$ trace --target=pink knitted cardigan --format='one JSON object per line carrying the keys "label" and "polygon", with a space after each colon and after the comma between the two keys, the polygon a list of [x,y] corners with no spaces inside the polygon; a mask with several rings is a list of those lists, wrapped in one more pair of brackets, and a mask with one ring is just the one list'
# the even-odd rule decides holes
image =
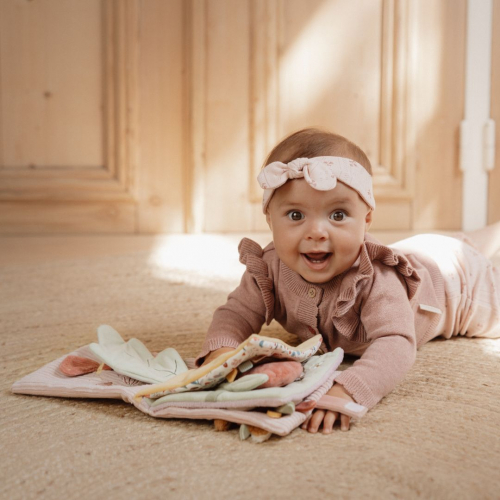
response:
{"label": "pink knitted cardigan", "polygon": [[240,261],[247,266],[240,284],[228,297],[227,303],[216,310],[200,354],[196,361],[198,365],[207,353],[221,347],[236,347],[251,334],[259,332],[264,322],[268,324],[275,318],[288,332],[295,333],[302,342],[319,333],[324,338],[323,349],[330,351],[340,346],[346,353],[361,356],[352,366],[342,372],[335,382],[343,385],[358,403],[371,408],[401,381],[414,362],[417,348],[438,334],[436,330],[440,317],[439,310],[445,313],[445,299],[443,278],[435,263],[426,256],[414,254],[403,254],[380,243],[367,233],[357,262],[352,268],[323,285],[310,284],[280,261],[271,242],[264,250],[254,241],[244,238],[239,245]]}

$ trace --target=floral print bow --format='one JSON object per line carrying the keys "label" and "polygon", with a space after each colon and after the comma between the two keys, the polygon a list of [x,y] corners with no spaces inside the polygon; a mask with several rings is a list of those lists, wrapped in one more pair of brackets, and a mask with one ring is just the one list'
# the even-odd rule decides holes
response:
{"label": "floral print bow", "polygon": [[298,158],[286,164],[278,161],[269,164],[263,168],[257,178],[260,185],[264,190],[263,201],[263,212],[266,213],[267,208],[274,191],[290,180],[302,178],[313,188],[322,191],[327,191],[335,188],[338,180],[355,190],[373,211],[375,207],[375,201],[373,195],[372,178],[366,169],[354,160],[342,157],[323,156],[311,158]]}

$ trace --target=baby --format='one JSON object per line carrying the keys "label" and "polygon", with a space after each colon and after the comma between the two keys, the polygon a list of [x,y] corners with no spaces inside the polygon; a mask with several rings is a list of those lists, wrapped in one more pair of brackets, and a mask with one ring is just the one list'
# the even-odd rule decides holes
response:
{"label": "baby", "polygon": [[[462,233],[453,238],[439,235],[419,235],[389,246],[383,245],[368,233],[375,209],[370,162],[361,149],[341,136],[316,129],[305,129],[288,136],[271,151],[257,180],[264,190],[263,209],[274,240],[263,249],[256,243],[246,238],[239,244],[240,260],[247,267],[240,284],[228,297],[227,303],[216,310],[196,364],[206,363],[223,353],[232,350],[253,333],[259,333],[263,324],[276,319],[287,331],[296,334],[302,342],[319,333],[323,338],[322,348],[329,351],[338,347],[361,358],[338,376],[327,394],[353,401],[371,408],[394,388],[414,363],[417,348],[437,336],[500,337],[500,273],[480,251],[491,255],[500,248],[500,223],[466,235]],[[342,430],[349,430],[350,417],[333,411],[316,410],[302,428],[314,433],[322,426],[323,433],[331,434],[335,421],[339,421]]]}

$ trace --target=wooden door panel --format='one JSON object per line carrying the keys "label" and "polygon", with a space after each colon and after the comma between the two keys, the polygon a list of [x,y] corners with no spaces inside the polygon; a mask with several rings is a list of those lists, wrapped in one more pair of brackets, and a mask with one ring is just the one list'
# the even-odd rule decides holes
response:
{"label": "wooden door panel", "polygon": [[[203,221],[202,228],[212,231],[267,229],[259,207],[261,192],[255,180],[266,154],[281,137],[305,126],[321,126],[347,136],[364,148],[373,163],[377,211],[373,229],[421,229],[458,228],[460,223],[461,181],[457,158],[457,134],[463,104],[463,86],[457,75],[463,75],[465,1],[377,1],[318,0],[312,2],[272,0],[257,0],[235,7],[231,1],[203,2],[210,14],[204,18],[208,44],[197,47],[205,56],[206,78],[198,90],[206,105],[198,129],[209,131],[203,135],[209,151],[217,149],[217,154],[210,153],[198,162],[207,179],[203,217],[210,213],[210,221]],[[443,183],[450,183],[453,188],[445,197],[440,190]],[[238,28],[226,25],[229,18],[244,21]],[[247,24],[251,28],[248,46]],[[241,103],[249,103],[247,111]]]}
{"label": "wooden door panel", "polygon": [[383,1],[366,2],[362,0],[327,2],[319,0],[308,2],[293,0],[283,3],[281,15],[280,74],[280,134],[303,128],[305,124],[318,125],[343,134],[362,147],[376,166],[380,162],[380,130],[382,58],[381,43],[383,15]]}
{"label": "wooden door panel", "polygon": [[464,111],[465,53],[466,33],[466,0],[419,0],[416,5],[418,52],[418,69],[416,77],[416,146],[413,153],[416,159],[415,200],[412,212],[412,229],[417,230],[440,229],[457,230],[461,229],[462,175],[459,166],[459,130]]}
{"label": "wooden door panel", "polygon": [[496,122],[496,134],[495,141],[496,145],[495,164],[495,169],[489,173],[489,189],[488,222],[491,223],[500,221],[500,0],[493,0],[493,25],[492,34],[493,38],[492,49],[492,64],[491,87],[491,118]]}
{"label": "wooden door panel", "polygon": [[206,96],[205,169],[205,204],[203,229],[207,232],[248,230],[250,226],[250,205],[248,197],[249,155],[249,107],[250,77],[249,73],[250,37],[249,2],[229,2],[225,0],[207,1],[206,8],[206,79],[205,88]]}
{"label": "wooden door panel", "polygon": [[[282,136],[306,126],[321,126],[347,136],[364,148],[373,163],[377,210],[374,229],[459,229],[461,218],[461,174],[458,167],[458,130],[463,111],[466,0],[147,0],[38,0],[34,2],[4,1],[0,5],[0,100],[0,232],[118,232],[247,231],[268,229],[260,209],[261,191],[255,179],[266,155]],[[490,218],[498,218],[496,195],[500,185],[498,168],[490,176]],[[498,115],[498,73],[493,67],[492,115]],[[494,55],[499,31],[494,29]],[[494,3],[498,25],[498,0]]]}
{"label": "wooden door panel", "polygon": [[127,40],[134,28],[135,18],[132,2],[80,1],[41,0],[36,2],[9,1],[1,3],[0,75],[2,108],[1,127],[0,207],[2,212],[0,228],[1,232],[128,232],[134,228],[134,212],[130,156],[130,143],[127,139],[132,121],[127,108],[127,98],[132,92],[129,68],[133,63],[133,50],[127,48]]}
{"label": "wooden door panel", "polygon": [[60,167],[99,168],[104,164],[102,105],[104,98],[102,84],[104,66],[98,63],[103,49],[101,0],[68,0],[64,2],[53,0],[44,0],[34,2],[2,2],[0,8],[0,63],[2,107],[1,119],[2,139],[2,165],[7,168],[32,169]]}
{"label": "wooden door panel", "polygon": [[0,5],[1,32],[0,45],[0,97],[2,103],[0,157],[0,233],[60,232],[172,232],[185,230],[185,125],[188,113],[185,101],[185,20],[182,0],[139,2],[135,0],[39,0],[32,2],[5,0]]}
{"label": "wooden door panel", "polygon": [[0,205],[0,224],[1,232],[5,234],[47,234],[70,233],[99,233],[114,234],[133,233],[135,229],[135,206],[130,203],[117,201],[110,201],[109,197],[104,201],[65,201],[64,203],[46,200],[42,201],[32,200],[20,202],[2,201]]}
{"label": "wooden door panel", "polygon": [[375,194],[377,198],[378,209],[373,228],[380,229],[392,228],[407,229],[411,226],[411,204],[413,197],[414,161],[409,149],[414,146],[413,123],[413,110],[414,43],[413,34],[414,28],[413,3],[404,1],[319,1],[306,4],[300,0],[282,3],[282,24],[280,74],[280,128],[282,136],[306,125],[318,125],[343,135],[354,141],[367,153],[373,166]]}
{"label": "wooden door panel", "polygon": [[186,29],[187,3],[182,0],[149,0],[137,3],[140,21],[137,35],[132,43],[140,46],[137,68],[137,119],[132,149],[135,153],[134,162],[134,195],[137,211],[136,231],[140,233],[185,232],[186,228],[189,168],[189,133],[190,111],[187,100],[189,94],[188,75],[189,56]]}

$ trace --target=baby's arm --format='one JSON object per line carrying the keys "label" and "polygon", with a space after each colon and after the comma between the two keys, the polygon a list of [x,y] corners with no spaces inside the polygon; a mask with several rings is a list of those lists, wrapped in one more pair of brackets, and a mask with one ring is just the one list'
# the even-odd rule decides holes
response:
{"label": "baby's arm", "polygon": [[[347,399],[371,408],[383,397],[392,391],[403,378],[414,362],[416,354],[416,341],[414,325],[414,314],[406,292],[406,288],[396,273],[386,272],[378,282],[374,282],[363,301],[360,316],[361,322],[371,343],[360,358],[349,368],[343,371],[335,380],[335,384],[327,394]],[[307,423],[302,426],[310,432],[317,432],[322,423],[324,434],[330,433],[334,423],[340,417],[341,430],[349,429],[350,418],[345,415],[321,410],[316,410]]]}
{"label": "baby's arm", "polygon": [[342,385],[346,391],[352,395],[356,402],[369,408],[373,407],[385,396],[391,392],[404,377],[414,363],[416,356],[415,318],[411,303],[408,298],[406,286],[400,277],[389,269],[383,269],[383,273],[379,274],[366,294],[361,306],[360,319],[366,334],[366,338],[370,342],[360,359],[356,360],[352,366],[342,372],[336,379],[336,383]]}
{"label": "baby's arm", "polygon": [[226,304],[218,308],[215,312],[200,353],[195,362],[199,366],[216,357],[216,353],[220,354],[236,347],[254,333],[259,333],[265,321],[266,307],[260,290],[254,278],[247,270],[243,275],[240,285],[229,294]]}
{"label": "baby's arm", "polygon": [[[330,434],[333,430],[333,426],[336,421],[339,421],[341,430],[345,431],[349,430],[350,420],[350,416],[327,410],[315,410],[312,415],[301,427],[301,428],[310,432],[311,433],[316,433],[321,425],[323,426],[322,434]],[[355,402],[351,395],[339,384],[334,384],[332,388],[326,393],[327,395],[344,399]]]}

